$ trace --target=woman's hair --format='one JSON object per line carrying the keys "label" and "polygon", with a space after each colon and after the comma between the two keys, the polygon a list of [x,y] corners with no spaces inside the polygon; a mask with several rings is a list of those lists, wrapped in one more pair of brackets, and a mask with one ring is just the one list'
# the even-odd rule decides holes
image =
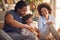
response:
{"label": "woman's hair", "polygon": [[26,1],[21,1],[17,2],[17,3],[15,7],[15,11],[19,10],[18,9],[18,8],[21,9],[24,7],[28,5]]}
{"label": "woman's hair", "polygon": [[49,12],[50,15],[52,10],[52,9],[49,4],[45,3],[41,3],[43,4],[39,4],[37,8],[38,11],[40,16],[41,15],[42,17],[41,9],[43,8],[47,8]]}
{"label": "woman's hair", "polygon": [[31,14],[28,14],[22,17],[23,23],[26,23],[26,19],[27,20],[34,15]]}

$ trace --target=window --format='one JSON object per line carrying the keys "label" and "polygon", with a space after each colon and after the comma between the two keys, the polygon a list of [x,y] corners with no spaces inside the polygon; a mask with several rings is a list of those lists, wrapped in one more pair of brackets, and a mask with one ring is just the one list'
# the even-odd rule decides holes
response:
{"label": "window", "polygon": [[57,29],[60,28],[60,0],[56,0],[56,27]]}

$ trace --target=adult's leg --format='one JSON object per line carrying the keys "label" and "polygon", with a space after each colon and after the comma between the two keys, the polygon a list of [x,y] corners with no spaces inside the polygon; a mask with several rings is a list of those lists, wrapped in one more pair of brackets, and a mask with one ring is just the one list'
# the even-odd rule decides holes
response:
{"label": "adult's leg", "polygon": [[8,34],[1,29],[0,30],[0,40],[13,40]]}
{"label": "adult's leg", "polygon": [[18,34],[20,33],[7,33],[13,38],[11,39],[18,40],[35,40],[37,39],[33,36],[31,36],[27,35],[29,36]]}
{"label": "adult's leg", "polygon": [[47,29],[42,33],[41,34],[40,40],[45,40],[47,37],[48,36],[50,35],[49,28],[48,26]]}
{"label": "adult's leg", "polygon": [[56,39],[56,40],[60,40],[60,37],[53,25],[54,24],[50,24],[49,27],[49,29],[52,34]]}

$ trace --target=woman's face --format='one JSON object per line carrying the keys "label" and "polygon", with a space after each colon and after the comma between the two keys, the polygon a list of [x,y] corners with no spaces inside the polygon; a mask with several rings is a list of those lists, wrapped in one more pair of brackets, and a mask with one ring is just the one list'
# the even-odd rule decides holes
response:
{"label": "woman's face", "polygon": [[49,14],[49,12],[47,8],[42,8],[41,11],[42,15],[45,16]]}

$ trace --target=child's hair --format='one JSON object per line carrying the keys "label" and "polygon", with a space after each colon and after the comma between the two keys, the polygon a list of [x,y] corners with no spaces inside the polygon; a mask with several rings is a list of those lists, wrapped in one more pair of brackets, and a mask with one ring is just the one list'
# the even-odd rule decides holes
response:
{"label": "child's hair", "polygon": [[26,19],[27,20],[34,15],[31,14],[28,14],[22,17],[23,23],[26,23]]}

